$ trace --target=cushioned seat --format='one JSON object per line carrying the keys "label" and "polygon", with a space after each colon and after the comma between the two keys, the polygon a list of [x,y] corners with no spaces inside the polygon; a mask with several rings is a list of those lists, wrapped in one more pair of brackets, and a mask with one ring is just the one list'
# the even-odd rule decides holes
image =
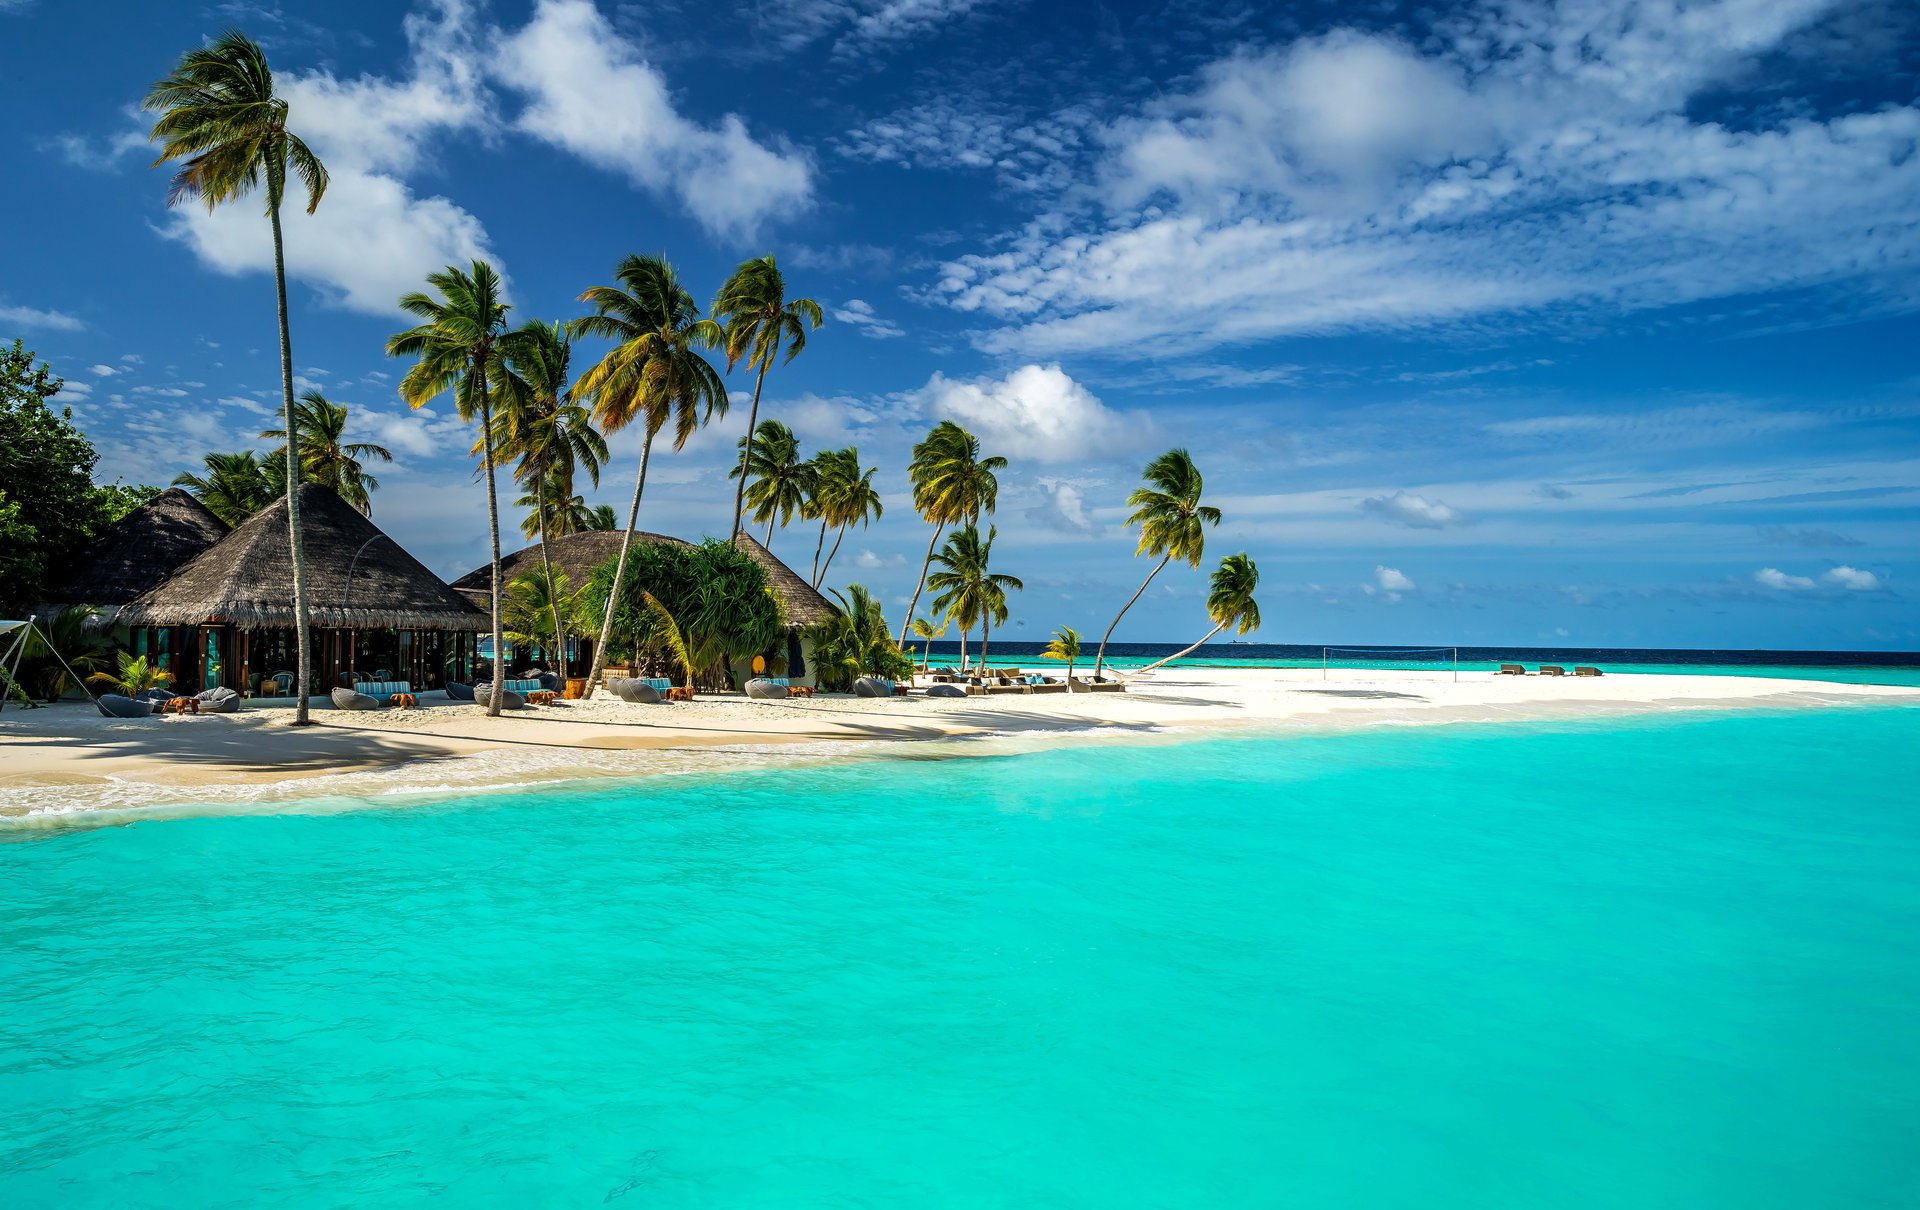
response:
{"label": "cushioned seat", "polygon": [[169,701],[178,695],[171,690],[163,687],[153,687],[134,695],[135,700],[139,700],[157,704]]}
{"label": "cushioned seat", "polygon": [[622,700],[632,704],[657,704],[664,699],[661,690],[647,680],[638,678],[611,678],[608,683],[609,689]]}
{"label": "cushioned seat", "polygon": [[769,678],[757,678],[747,681],[744,688],[747,698],[758,700],[779,700],[788,697],[788,686]]}
{"label": "cushioned seat", "polygon": [[894,682],[876,677],[861,677],[854,682],[853,691],[857,696],[873,698],[892,697],[894,692]]}
{"label": "cushioned seat", "polygon": [[336,708],[349,711],[367,711],[379,709],[383,704],[382,700],[366,694],[343,688],[337,688],[331,691],[330,697]]}
{"label": "cushioned seat", "polygon": [[101,714],[106,717],[127,719],[148,717],[152,715],[155,705],[152,701],[105,693],[96,699],[96,704]]}
{"label": "cushioned seat", "polygon": [[928,687],[925,691],[925,696],[944,698],[963,698],[967,696],[965,688],[957,684],[949,683],[937,683]]}
{"label": "cushioned seat", "polygon": [[200,713],[230,713],[237,712],[241,700],[240,695],[236,690],[223,686],[206,690],[197,695]]}
{"label": "cushioned seat", "polygon": [[[518,709],[526,707],[526,699],[522,694],[511,689],[501,690],[501,709]],[[491,708],[494,689],[490,683],[480,683],[473,687],[474,699],[478,704]]]}
{"label": "cushioned seat", "polygon": [[450,681],[444,685],[444,690],[450,701],[475,701],[475,695],[474,687],[468,684]]}

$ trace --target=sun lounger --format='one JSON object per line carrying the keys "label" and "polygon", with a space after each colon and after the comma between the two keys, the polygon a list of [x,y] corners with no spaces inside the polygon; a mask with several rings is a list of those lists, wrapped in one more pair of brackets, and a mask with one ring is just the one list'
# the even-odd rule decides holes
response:
{"label": "sun lounger", "polygon": [[1592,666],[1575,666],[1573,674],[1578,677],[1598,677],[1603,675],[1599,668]]}
{"label": "sun lounger", "polygon": [[1499,667],[1498,674],[1503,675],[1525,675],[1526,670],[1523,664],[1502,663]]}
{"label": "sun lounger", "polygon": [[1540,665],[1539,674],[1545,676],[1566,676],[1566,671],[1563,666],[1553,665]]}

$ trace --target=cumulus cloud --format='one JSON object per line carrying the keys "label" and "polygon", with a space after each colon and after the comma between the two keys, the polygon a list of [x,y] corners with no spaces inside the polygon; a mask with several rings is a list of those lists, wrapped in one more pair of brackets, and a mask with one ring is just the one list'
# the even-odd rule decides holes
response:
{"label": "cumulus cloud", "polygon": [[903,555],[896,553],[888,555],[882,555],[870,549],[862,548],[854,558],[854,562],[857,567],[867,570],[875,570],[904,565],[905,559]]}
{"label": "cumulus cloud", "polygon": [[834,59],[852,59],[907,42],[990,4],[992,0],[789,0],[784,4],[756,6],[754,12],[763,30],[775,44],[786,51],[796,51],[823,41],[830,42]]}
{"label": "cumulus cloud", "polygon": [[1413,591],[1417,586],[1413,580],[1397,569],[1377,564],[1375,571],[1375,580],[1378,588],[1384,591],[1395,592]]}
{"label": "cumulus cloud", "polygon": [[95,364],[89,367],[91,373],[98,377],[110,377],[123,372],[115,367],[104,364]]}
{"label": "cumulus cloud", "polygon": [[1084,492],[1080,485],[1064,480],[1041,478],[1036,485],[1042,500],[1025,511],[1027,519],[1047,529],[1085,534],[1094,532],[1095,526],[1087,512]]}
{"label": "cumulus cloud", "polygon": [[904,330],[895,324],[879,316],[870,304],[858,298],[848,300],[842,307],[830,309],[831,319],[854,326],[862,335],[882,339],[904,336]]}
{"label": "cumulus cloud", "polygon": [[23,328],[37,328],[56,331],[77,331],[84,328],[84,323],[77,318],[58,311],[21,306],[0,306],[0,324],[12,325]]}
{"label": "cumulus cloud", "polygon": [[1440,528],[1465,523],[1467,519],[1460,511],[1442,502],[1404,491],[1397,491],[1390,495],[1365,498],[1360,505],[1361,510],[1398,525],[1414,528]]}
{"label": "cumulus cloud", "polygon": [[1813,589],[1817,585],[1811,577],[1786,573],[1774,567],[1765,567],[1754,573],[1754,581],[1765,587],[1785,591],[1801,591]]}
{"label": "cumulus cloud", "polygon": [[768,217],[806,207],[812,198],[812,167],[803,153],[754,140],[740,117],[729,113],[715,126],[702,126],[679,113],[662,74],[643,59],[638,49],[619,35],[589,0],[540,0],[528,25],[500,41],[496,73],[509,85],[527,95],[528,105],[515,124],[523,131],[607,170],[621,172],[644,190],[677,199],[694,219],[713,232],[736,238],[751,235]]}
{"label": "cumulus cloud", "polygon": [[1882,586],[1880,579],[1872,572],[1843,565],[1838,565],[1826,572],[1822,578],[1828,582],[1848,591],[1879,591]]}
{"label": "cumulus cloud", "polygon": [[953,419],[1008,452],[1042,462],[1058,462],[1121,451],[1137,444],[1150,430],[1146,420],[1113,411],[1057,365],[1028,364],[1000,378],[952,379],[936,371],[926,385],[899,398],[928,419]]}
{"label": "cumulus cloud", "polygon": [[70,402],[81,402],[89,399],[93,389],[92,384],[81,380],[68,378],[63,380],[63,385],[55,397]]}

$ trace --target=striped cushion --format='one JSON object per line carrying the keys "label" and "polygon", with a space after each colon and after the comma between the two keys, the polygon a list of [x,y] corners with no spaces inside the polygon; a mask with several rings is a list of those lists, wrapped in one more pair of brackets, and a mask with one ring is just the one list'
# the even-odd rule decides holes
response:
{"label": "striped cushion", "polygon": [[375,697],[384,697],[397,693],[412,693],[411,683],[404,681],[376,681],[363,679],[356,682],[354,687],[357,692]]}

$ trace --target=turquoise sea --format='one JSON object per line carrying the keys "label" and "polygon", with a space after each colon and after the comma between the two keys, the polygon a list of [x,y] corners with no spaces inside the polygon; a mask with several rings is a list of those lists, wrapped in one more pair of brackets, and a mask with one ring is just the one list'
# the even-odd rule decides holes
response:
{"label": "turquoise sea", "polygon": [[0,1206],[246,1206],[985,1207],[1880,1208],[1920,1203],[1920,708],[1845,708],[1502,726],[1387,727],[1341,734],[1110,746],[562,786],[339,813],[207,816],[59,833],[13,833],[0,859]]}

